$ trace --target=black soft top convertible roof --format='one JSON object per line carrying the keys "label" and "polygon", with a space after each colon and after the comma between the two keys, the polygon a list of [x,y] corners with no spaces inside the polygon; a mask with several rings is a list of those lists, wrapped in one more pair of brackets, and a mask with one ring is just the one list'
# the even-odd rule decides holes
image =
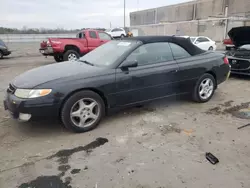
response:
{"label": "black soft top convertible roof", "polygon": [[149,43],[162,42],[169,42],[174,43],[184,48],[187,52],[193,56],[193,55],[197,55],[205,52],[205,51],[199,48],[192,43],[189,38],[180,37],[170,36],[137,36],[139,37],[124,38],[124,40],[135,40],[140,41],[145,44]]}

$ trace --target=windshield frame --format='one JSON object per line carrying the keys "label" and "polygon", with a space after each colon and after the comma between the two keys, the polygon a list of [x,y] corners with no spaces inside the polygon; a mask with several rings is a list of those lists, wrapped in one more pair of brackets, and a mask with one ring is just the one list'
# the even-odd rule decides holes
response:
{"label": "windshield frame", "polygon": [[[111,64],[102,66],[99,64],[95,64],[94,62],[90,62],[89,60],[89,62],[93,64],[93,66],[97,67],[113,69],[119,68],[120,66],[128,56],[130,54],[136,49],[143,44],[141,41],[133,40],[128,40],[124,39],[126,40],[120,40],[116,42],[132,42],[135,44],[126,51],[119,57],[117,57],[117,59]],[[88,59],[83,58],[86,56],[84,56],[79,59],[79,60],[84,61],[84,60],[88,61]],[[113,41],[110,41],[107,43],[111,42]],[[94,49],[93,52],[95,51]]]}

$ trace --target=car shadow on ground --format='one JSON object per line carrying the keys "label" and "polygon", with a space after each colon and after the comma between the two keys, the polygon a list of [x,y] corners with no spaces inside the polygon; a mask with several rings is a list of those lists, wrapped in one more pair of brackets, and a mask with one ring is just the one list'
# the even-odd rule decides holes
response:
{"label": "car shadow on ground", "polygon": [[[46,136],[67,135],[74,134],[74,133],[68,130],[63,126],[62,122],[58,119],[51,119],[53,118],[47,119],[37,118],[27,122],[19,122],[15,120],[10,120],[9,124],[10,124],[18,130],[15,130],[27,136],[36,137],[42,137],[46,135]],[[132,115],[135,116],[140,115],[151,112],[155,112],[165,108],[182,104],[183,102],[189,104],[189,100],[187,96],[179,96],[177,97],[172,97],[170,98],[157,100],[152,102],[141,105],[138,105],[134,107],[130,107],[126,108],[120,110],[109,114],[105,117],[103,119],[101,123],[100,121],[100,126],[108,126],[110,121],[119,121],[120,118],[125,118]],[[96,130],[91,130],[94,131]]]}
{"label": "car shadow on ground", "polygon": [[119,119],[119,118],[128,116],[129,115],[139,115],[152,112],[153,114],[153,112],[157,113],[157,111],[161,111],[162,109],[170,107],[171,109],[171,106],[177,106],[184,103],[188,104],[190,103],[194,103],[190,100],[190,96],[182,95],[184,96],[177,96],[161,99],[150,102],[143,104],[138,104],[137,106],[124,108],[118,111],[113,112],[107,115],[107,116],[104,121],[108,121],[113,118]]}
{"label": "car shadow on ground", "polygon": [[249,76],[245,75],[242,75],[232,74],[231,73],[230,78],[235,79],[239,79],[243,80],[250,81],[250,74]]}
{"label": "car shadow on ground", "polygon": [[27,136],[43,137],[44,135],[49,136],[50,136],[62,134],[68,135],[66,134],[71,134],[72,133],[62,126],[62,124],[59,120],[53,119],[36,119],[28,122],[16,122],[18,131],[26,135]]}

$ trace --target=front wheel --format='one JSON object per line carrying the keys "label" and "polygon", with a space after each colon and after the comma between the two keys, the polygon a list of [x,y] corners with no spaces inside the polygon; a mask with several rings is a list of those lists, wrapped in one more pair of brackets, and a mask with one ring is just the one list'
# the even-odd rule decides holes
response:
{"label": "front wheel", "polygon": [[210,74],[206,73],[207,74],[202,75],[198,81],[197,82],[193,92],[193,100],[200,103],[204,103],[209,101],[212,97],[214,93],[216,86],[216,82],[214,77]]}
{"label": "front wheel", "polygon": [[69,50],[65,52],[63,56],[63,60],[66,61],[77,61],[75,60],[79,59],[80,56],[79,53],[74,50]]}
{"label": "front wheel", "polygon": [[66,128],[67,128],[75,132],[84,132],[89,131],[97,127],[98,125],[105,113],[105,105],[102,99],[97,93],[90,91],[80,91],[71,96],[65,103],[63,106],[61,113],[61,117],[62,121]]}
{"label": "front wheel", "polygon": [[125,36],[123,33],[120,38],[124,38]]}

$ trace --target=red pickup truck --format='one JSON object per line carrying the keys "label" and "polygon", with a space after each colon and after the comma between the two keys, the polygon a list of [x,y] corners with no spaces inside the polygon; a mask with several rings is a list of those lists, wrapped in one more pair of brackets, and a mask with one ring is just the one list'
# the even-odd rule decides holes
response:
{"label": "red pickup truck", "polygon": [[112,38],[112,37],[106,33],[102,31],[92,30],[83,30],[77,34],[76,38],[48,38],[48,41],[43,41],[40,45],[40,53],[44,55],[45,56],[54,56],[54,58],[56,62],[69,61],[75,60],[101,45],[113,39]]}

